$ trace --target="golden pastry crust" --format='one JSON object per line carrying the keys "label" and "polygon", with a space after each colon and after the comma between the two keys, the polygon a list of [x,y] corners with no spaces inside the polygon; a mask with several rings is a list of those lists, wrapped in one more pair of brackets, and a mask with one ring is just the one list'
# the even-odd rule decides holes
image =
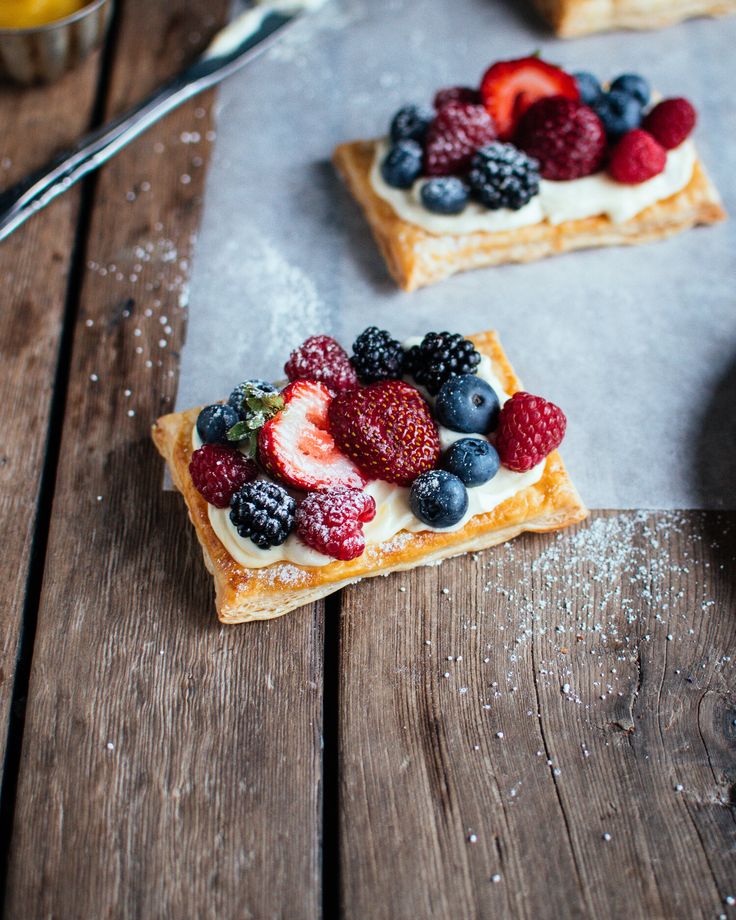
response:
{"label": "golden pastry crust", "polygon": [[500,232],[477,231],[463,234],[434,234],[400,218],[389,204],[376,194],[369,181],[377,141],[357,141],[338,146],[333,157],[334,164],[345,180],[349,189],[363,210],[393,278],[403,290],[410,291],[431,284],[461,271],[513,262],[523,263],[572,250],[610,245],[637,244],[659,240],[697,225],[715,223],[726,218],[718,194],[698,160],[690,183],[678,193],[647,208],[627,222],[615,223],[603,215],[553,225],[545,221],[531,226]]}
{"label": "golden pastry crust", "polygon": [[[384,543],[368,547],[362,556],[349,562],[336,561],[324,566],[311,568],[283,562],[261,569],[246,568],[233,559],[219,540],[210,524],[207,503],[194,488],[188,469],[192,448],[192,431],[199,409],[163,416],[153,425],[152,436],[158,449],[169,465],[174,483],[183,496],[202,548],[206,566],[214,577],[218,618],[224,623],[236,623],[280,616],[300,606],[310,603],[360,579],[438,562],[449,557],[483,549],[510,539],[525,531],[543,532],[567,526],[586,518],[587,512],[556,451],[549,455],[541,480],[502,503],[490,513],[475,516],[459,531],[447,533],[426,532],[414,534],[403,531]],[[495,370],[508,393],[516,392],[521,386],[494,332],[486,332],[470,337],[480,352],[491,357]]]}
{"label": "golden pastry crust", "polygon": [[665,27],[695,16],[720,16],[736,12],[736,0],[533,0],[533,4],[560,37],[576,37],[596,32],[618,29],[644,30]]}

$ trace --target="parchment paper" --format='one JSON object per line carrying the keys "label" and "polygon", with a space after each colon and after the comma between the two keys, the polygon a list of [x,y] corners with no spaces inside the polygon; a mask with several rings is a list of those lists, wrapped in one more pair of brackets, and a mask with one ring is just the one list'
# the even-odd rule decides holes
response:
{"label": "parchment paper", "polygon": [[496,328],[527,388],[561,404],[570,422],[562,454],[591,508],[736,508],[736,221],[688,232],[661,244],[575,253],[537,263],[470,272],[413,294],[402,294],[391,282],[361,214],[333,172],[328,156],[339,141],[381,135],[392,112],[407,101],[429,101],[439,86],[476,82],[488,63],[541,49],[547,59],[610,78],[624,71],[642,71],[665,95],[687,95],[700,110],[697,144],[731,214],[736,214],[736,112],[733,63],[736,19],[694,21],[654,33],[616,33],[567,43],[548,38],[521,3],[486,0],[331,0],[270,53],[222,86],[215,149],[208,179],[203,223],[195,250],[187,343],[183,355],[178,403],[181,408],[220,399],[247,376],[279,377],[289,350],[311,333],[330,332],[347,346],[368,323],[391,329],[398,337],[446,328],[466,332]]}

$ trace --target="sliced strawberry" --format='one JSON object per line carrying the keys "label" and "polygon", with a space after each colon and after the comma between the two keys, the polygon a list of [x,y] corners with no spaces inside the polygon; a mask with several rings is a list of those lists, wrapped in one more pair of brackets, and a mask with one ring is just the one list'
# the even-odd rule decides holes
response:
{"label": "sliced strawberry", "polygon": [[515,60],[498,62],[487,70],[481,82],[481,97],[484,105],[494,121],[499,138],[503,140],[511,140],[520,118],[533,102],[548,96],[561,96],[574,100],[579,100],[579,91],[576,79],[559,68],[549,64],[536,57],[528,57]]}
{"label": "sliced strawberry", "polygon": [[286,387],[282,393],[285,405],[282,411],[263,425],[259,432],[258,444],[260,460],[269,473],[284,483],[297,489],[314,491],[338,487],[362,488],[366,481],[351,460],[338,450],[328,427],[328,409],[333,397],[330,391],[321,383],[299,380]]}

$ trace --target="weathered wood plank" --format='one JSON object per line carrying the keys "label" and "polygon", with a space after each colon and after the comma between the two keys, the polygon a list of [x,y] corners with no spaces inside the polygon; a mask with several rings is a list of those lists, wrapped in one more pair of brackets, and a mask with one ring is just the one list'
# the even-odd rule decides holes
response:
{"label": "weathered wood plank", "polygon": [[719,916],[726,897],[736,895],[733,771],[736,706],[732,660],[736,651],[735,594],[736,518],[690,513],[659,515],[598,513],[591,524],[557,537],[526,537],[504,548],[343,592],[341,660],[341,840],[344,911],[348,917],[542,917],[651,918]]}
{"label": "weathered wood plank", "polygon": [[[31,548],[36,524],[41,476],[45,458],[50,407],[79,205],[79,189],[65,196],[0,245],[0,274],[3,290],[0,330],[0,426],[3,432],[3,447],[0,453],[0,518],[3,535],[3,551],[0,557],[0,584],[3,590],[0,605],[0,780],[5,762],[5,750],[25,599],[27,594]],[[58,150],[70,145],[89,125],[99,70],[98,55],[54,87],[23,90],[3,86],[0,91],[0,185],[5,189],[42,164]]]}
{"label": "weathered wood plank", "polygon": [[[187,264],[198,215],[210,123],[211,97],[182,109],[110,164],[100,176],[87,249],[89,269],[82,293],[31,679],[5,913],[10,918],[71,917],[278,917],[313,918],[318,914],[322,641],[322,607],[315,607],[273,624],[221,629],[215,621],[211,588],[179,497],[161,492],[162,467],[148,436],[151,420],[171,406],[185,318]],[[225,13],[227,2],[127,0],[123,8],[109,108],[114,111],[140,97],[172,71]]]}

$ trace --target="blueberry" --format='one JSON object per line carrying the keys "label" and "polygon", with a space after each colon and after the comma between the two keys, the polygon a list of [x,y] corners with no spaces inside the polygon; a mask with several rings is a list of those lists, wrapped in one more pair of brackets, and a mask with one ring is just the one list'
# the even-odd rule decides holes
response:
{"label": "blueberry", "polygon": [[610,90],[623,92],[637,99],[642,107],[646,106],[649,102],[651,94],[649,83],[641,75],[627,73],[619,76],[610,84]]}
{"label": "blueberry", "polygon": [[381,165],[381,173],[387,184],[393,187],[404,189],[410,188],[421,173],[423,153],[421,146],[414,140],[401,140],[391,147]]}
{"label": "blueberry", "polygon": [[435,116],[434,108],[424,105],[407,105],[398,110],[391,121],[390,130],[391,141],[395,143],[401,140],[412,140],[423,143],[428,129]]}
{"label": "blueberry", "polygon": [[240,413],[240,419],[244,419],[247,413],[243,409],[243,400],[247,389],[251,387],[256,387],[267,393],[277,393],[279,389],[272,384],[263,380],[257,379],[250,379],[242,383],[232,391],[228,399],[228,405]]}
{"label": "blueberry", "polygon": [[617,138],[638,127],[642,119],[642,106],[636,97],[618,90],[613,90],[600,98],[594,107],[602,122],[608,136],[612,138]]}
{"label": "blueberry", "polygon": [[447,471],[455,475],[468,487],[478,486],[492,479],[496,474],[500,466],[500,458],[495,448],[486,439],[472,438],[462,438],[452,444],[445,453],[442,464]]}
{"label": "blueberry", "polygon": [[239,413],[230,405],[215,404],[203,408],[198,415],[196,426],[199,436],[204,443],[213,444],[219,443],[228,444],[227,431],[239,421]]}
{"label": "blueberry", "polygon": [[451,176],[430,179],[422,185],[420,196],[423,206],[430,212],[441,214],[458,214],[466,207],[469,195],[469,189],[461,179]]}
{"label": "blueberry", "polygon": [[413,483],[410,493],[410,506],[413,514],[424,523],[432,527],[441,528],[451,527],[461,521],[467,512],[469,503],[466,487],[458,477],[444,470],[431,470],[420,475]]}
{"label": "blueberry", "polygon": [[457,432],[487,434],[497,427],[500,408],[498,397],[494,390],[486,381],[474,374],[464,374],[449,378],[442,386],[437,397],[435,410],[438,421],[445,427]]}
{"label": "blueberry", "polygon": [[588,72],[578,72],[573,74],[579,89],[581,101],[586,105],[593,106],[602,95],[602,88],[597,78],[592,74]]}

